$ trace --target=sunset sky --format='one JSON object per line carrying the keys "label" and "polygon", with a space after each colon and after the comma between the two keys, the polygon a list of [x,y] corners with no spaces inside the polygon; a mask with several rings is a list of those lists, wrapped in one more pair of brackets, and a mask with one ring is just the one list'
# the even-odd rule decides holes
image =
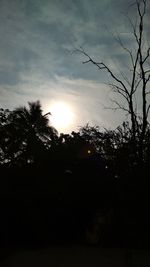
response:
{"label": "sunset sky", "polygon": [[[69,124],[63,125],[57,125],[58,131],[70,132],[87,123],[94,125],[99,125],[102,127],[113,128],[117,126],[126,118],[124,113],[110,110],[106,108],[112,105],[111,100],[114,96],[107,85],[110,80],[110,78],[105,71],[99,72],[94,66],[86,64],[82,64],[83,57],[76,53],[70,53],[81,46],[94,58],[106,62],[115,73],[129,71],[128,64],[128,59],[125,52],[116,42],[114,35],[119,34],[126,46],[130,48],[134,46],[133,36],[126,16],[128,14],[133,20],[136,16],[136,9],[131,0],[44,0],[0,0],[0,34],[1,38],[0,45],[0,107],[12,109],[21,105],[27,105],[27,101],[33,101],[40,100],[45,113],[52,110],[59,102],[66,107],[66,114],[70,112],[71,115]],[[148,1],[147,16],[145,21],[146,37],[149,35],[150,21],[150,1]]]}

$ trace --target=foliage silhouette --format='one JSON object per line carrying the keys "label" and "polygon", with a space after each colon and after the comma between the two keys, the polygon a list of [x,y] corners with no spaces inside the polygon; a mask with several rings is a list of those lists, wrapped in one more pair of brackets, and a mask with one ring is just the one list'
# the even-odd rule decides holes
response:
{"label": "foliage silhouette", "polygon": [[90,242],[110,242],[119,242],[126,243],[134,232],[135,241],[137,233],[146,239],[146,234],[143,233],[143,224],[147,222],[147,238],[148,238],[150,218],[147,211],[149,206],[149,181],[148,177],[149,171],[150,149],[150,130],[148,126],[144,146],[143,160],[140,166],[135,160],[134,153],[132,146],[132,133],[128,123],[129,122],[125,122],[115,130],[100,129],[98,126],[94,127],[87,125],[70,134],[64,134],[58,135],[57,131],[50,125],[48,120],[47,115],[42,115],[42,110],[39,101],[35,102],[29,103],[29,107],[20,107],[12,111],[0,109],[0,166],[1,178],[0,182],[1,204],[0,208],[1,212],[1,242],[8,244],[28,244],[30,243],[43,244],[43,242],[86,242],[86,238]]}
{"label": "foliage silhouette", "polygon": [[48,124],[49,121],[46,115],[42,115],[42,111],[41,106],[39,101],[35,102],[29,102],[29,108],[24,107],[20,107],[10,112],[6,110],[1,110],[1,118],[0,137],[1,155],[5,154],[5,162],[12,164],[25,164],[39,160],[42,156],[43,151],[49,146],[51,145],[51,140],[57,139],[57,131],[53,127]]}

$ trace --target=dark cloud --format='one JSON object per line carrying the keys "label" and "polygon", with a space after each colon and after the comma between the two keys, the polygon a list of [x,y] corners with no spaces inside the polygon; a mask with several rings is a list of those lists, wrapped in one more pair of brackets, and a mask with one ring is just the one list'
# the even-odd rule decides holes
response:
{"label": "dark cloud", "polygon": [[[89,54],[96,59],[105,61],[111,68],[115,72],[120,75],[119,71],[121,70],[129,75],[128,65],[129,59],[126,54],[115,41],[114,35],[119,34],[127,47],[134,48],[133,37],[125,14],[129,14],[131,18],[135,18],[136,12],[131,0],[124,1],[106,0],[101,1],[97,0],[33,0],[1,0],[0,19],[0,33],[1,37],[0,48],[0,91],[1,95],[0,104],[8,107],[23,103],[28,100],[40,98],[43,103],[48,106],[47,99],[62,98],[67,99],[75,106],[77,101],[77,113],[81,111],[84,99],[85,101],[84,105],[86,110],[82,117],[82,123],[89,116],[90,120],[94,122],[102,121],[107,125],[111,124],[111,114],[101,107],[109,101],[103,83],[109,81],[105,72],[99,72],[94,66],[81,64],[83,58],[79,55],[68,52],[76,47],[83,46]],[[146,22],[146,30],[150,26],[148,16]],[[101,106],[98,105],[98,99],[100,99]],[[118,116],[118,123],[121,118]],[[103,90],[98,90],[98,88],[103,88]],[[93,83],[93,88],[90,84]]]}

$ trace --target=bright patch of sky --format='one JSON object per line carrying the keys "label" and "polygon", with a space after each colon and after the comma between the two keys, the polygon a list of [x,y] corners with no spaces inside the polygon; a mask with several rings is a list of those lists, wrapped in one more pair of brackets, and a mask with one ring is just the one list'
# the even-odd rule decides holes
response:
{"label": "bright patch of sky", "polygon": [[[1,38],[0,47],[0,106],[11,109],[17,106],[26,105],[28,101],[41,101],[44,112],[50,111],[49,109],[52,102],[57,101],[64,101],[69,104],[74,112],[74,122],[66,131],[76,130],[78,126],[84,125],[87,123],[94,125],[98,124],[103,127],[108,127],[113,128],[120,124],[125,118],[122,112],[113,112],[105,107],[112,106],[110,99],[112,95],[108,86],[109,78],[104,71],[100,72],[92,65],[82,64],[83,57],[75,53],[69,53],[81,45],[92,56],[97,60],[102,60],[108,64],[114,72],[120,75],[119,70],[128,71],[128,58],[125,53],[115,41],[113,34],[119,34],[127,46],[134,48],[133,37],[125,14],[129,14],[132,19],[136,16],[136,12],[131,0],[120,0],[116,1],[112,0],[44,0],[43,1],[37,0],[1,0],[0,17],[0,34]],[[146,34],[148,37],[148,29],[150,25],[149,18],[149,1],[146,20],[145,24],[146,28]]]}

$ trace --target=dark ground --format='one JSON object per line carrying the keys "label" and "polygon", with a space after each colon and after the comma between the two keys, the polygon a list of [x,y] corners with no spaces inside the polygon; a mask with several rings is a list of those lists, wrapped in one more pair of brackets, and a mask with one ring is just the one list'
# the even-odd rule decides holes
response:
{"label": "dark ground", "polygon": [[26,250],[20,249],[9,252],[8,253],[7,257],[0,262],[0,267],[28,267],[33,266],[40,267],[49,267],[47,266],[56,267],[62,266],[69,267],[81,267],[85,266],[90,267],[107,267],[112,266],[119,267],[132,266],[141,267],[150,266],[150,250],[144,250],[140,249],[136,250],[134,249],[130,249],[112,248],[114,249],[106,248],[95,247],[85,246],[72,246],[66,245],[68,246],[52,246],[47,248]]}

